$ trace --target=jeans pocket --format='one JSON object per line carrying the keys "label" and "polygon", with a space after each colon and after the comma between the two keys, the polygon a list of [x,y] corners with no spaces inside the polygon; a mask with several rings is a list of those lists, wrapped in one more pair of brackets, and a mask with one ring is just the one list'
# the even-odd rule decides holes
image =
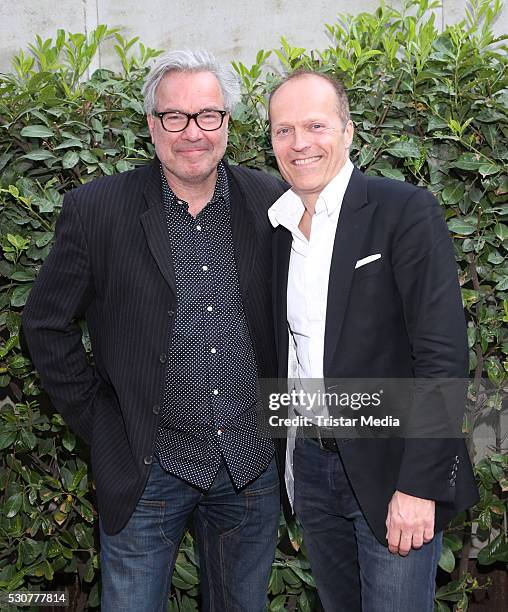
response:
{"label": "jeans pocket", "polygon": [[273,457],[266,470],[244,490],[245,496],[250,497],[258,495],[263,495],[272,491],[276,488],[280,486],[278,472],[275,459]]}

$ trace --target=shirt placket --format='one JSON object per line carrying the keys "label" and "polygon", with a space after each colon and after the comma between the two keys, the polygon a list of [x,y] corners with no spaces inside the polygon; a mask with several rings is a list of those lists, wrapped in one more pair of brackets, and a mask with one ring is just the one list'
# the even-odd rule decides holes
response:
{"label": "shirt placket", "polygon": [[194,219],[194,240],[196,255],[196,259],[198,263],[198,276],[201,282],[201,289],[200,294],[202,298],[201,307],[204,324],[203,328],[205,336],[203,346],[205,363],[207,364],[209,392],[209,400],[216,437],[219,441],[224,432],[223,426],[220,417],[224,391],[221,387],[220,377],[221,347],[220,331],[216,315],[218,307],[217,276],[219,272],[219,263],[212,243],[211,230],[210,208],[219,203],[215,202],[210,204]]}

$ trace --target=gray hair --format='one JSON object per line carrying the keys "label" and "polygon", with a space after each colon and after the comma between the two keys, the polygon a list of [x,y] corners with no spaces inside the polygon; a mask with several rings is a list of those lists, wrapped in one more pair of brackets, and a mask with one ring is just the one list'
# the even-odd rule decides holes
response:
{"label": "gray hair", "polygon": [[239,100],[240,96],[240,85],[238,79],[232,71],[219,63],[212,53],[204,50],[178,50],[168,52],[157,59],[146,78],[142,91],[144,98],[144,108],[147,115],[152,114],[155,109],[155,100],[157,88],[163,77],[170,72],[210,72],[217,78],[224,97],[224,110],[231,112]]}

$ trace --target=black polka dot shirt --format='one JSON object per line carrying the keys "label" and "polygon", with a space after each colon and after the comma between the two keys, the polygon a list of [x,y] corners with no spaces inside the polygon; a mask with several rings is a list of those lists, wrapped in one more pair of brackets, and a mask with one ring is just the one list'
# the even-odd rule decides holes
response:
{"label": "black polka dot shirt", "polygon": [[241,488],[265,470],[274,452],[272,440],[258,434],[258,392],[256,363],[253,346],[243,308],[234,255],[234,247],[231,229],[229,192],[226,172],[222,162],[218,168],[218,178],[212,199],[194,219],[188,212],[188,204],[178,199],[170,188],[161,169],[163,199],[171,245],[171,256],[176,278],[177,304],[173,332],[168,353],[168,363],[160,424],[155,451],[161,465],[166,471],[205,491],[210,487],[224,459],[235,487]]}

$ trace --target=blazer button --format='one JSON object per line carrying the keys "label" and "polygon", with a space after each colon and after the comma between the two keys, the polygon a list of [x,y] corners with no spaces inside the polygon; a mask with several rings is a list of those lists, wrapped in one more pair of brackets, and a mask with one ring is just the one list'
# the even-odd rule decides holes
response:
{"label": "blazer button", "polygon": [[160,410],[160,406],[157,404],[156,404],[152,407],[152,411],[155,415],[159,414]]}
{"label": "blazer button", "polygon": [[143,460],[144,464],[147,465],[151,465],[153,461],[153,457],[151,456],[146,456]]}
{"label": "blazer button", "polygon": [[159,361],[162,363],[165,363],[167,358],[167,355],[165,353],[161,353],[159,357]]}
{"label": "blazer button", "polygon": [[173,317],[175,313],[176,312],[172,309],[168,310],[168,313],[169,317]]}

